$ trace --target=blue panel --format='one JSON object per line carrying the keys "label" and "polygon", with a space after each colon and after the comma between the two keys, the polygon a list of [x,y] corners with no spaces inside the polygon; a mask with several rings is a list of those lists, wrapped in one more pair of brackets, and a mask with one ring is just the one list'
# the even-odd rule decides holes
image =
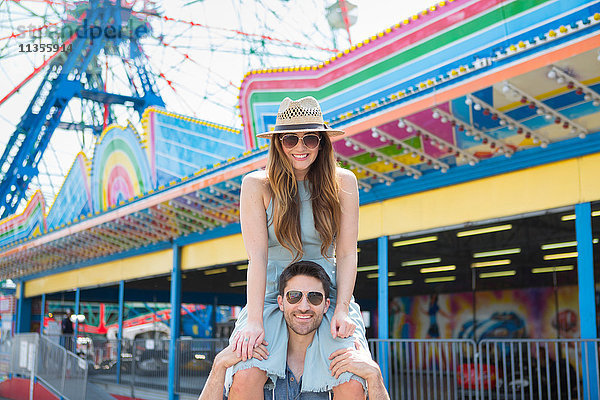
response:
{"label": "blue panel", "polygon": [[76,158],[50,210],[46,219],[48,229],[54,228],[71,221],[78,217],[92,212],[91,190],[83,156],[80,153]]}
{"label": "blue panel", "polygon": [[[451,101],[451,113],[457,118],[468,123],[472,122],[471,121],[471,117],[470,108],[465,102],[465,97],[461,97]],[[476,141],[472,136],[467,136],[464,131],[459,131],[456,127],[453,129],[456,140],[457,145],[463,149],[467,149],[474,146],[480,145],[481,143]]]}
{"label": "blue panel", "polygon": [[184,119],[177,116],[167,115],[160,113],[154,113],[154,147],[158,186],[164,185],[175,179],[191,175],[199,170],[232,157],[236,157],[243,153],[245,149],[243,135],[229,131],[234,128],[223,127],[203,121]]}

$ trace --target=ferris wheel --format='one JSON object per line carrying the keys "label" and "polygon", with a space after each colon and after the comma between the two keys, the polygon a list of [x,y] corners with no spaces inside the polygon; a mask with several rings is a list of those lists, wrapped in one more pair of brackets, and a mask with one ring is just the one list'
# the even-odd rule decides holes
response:
{"label": "ferris wheel", "polygon": [[35,191],[40,190],[48,203],[54,199],[77,153],[81,151],[90,156],[96,139],[109,124],[140,126],[142,111],[149,106],[162,106],[171,111],[235,127],[240,127],[238,100],[240,81],[246,72],[253,69],[295,65],[311,65],[331,57],[345,37],[350,20],[346,12],[353,7],[348,1],[320,0],[192,0],[186,1],[112,0],[67,1],[61,0],[0,0],[0,185],[0,219],[23,208]]}

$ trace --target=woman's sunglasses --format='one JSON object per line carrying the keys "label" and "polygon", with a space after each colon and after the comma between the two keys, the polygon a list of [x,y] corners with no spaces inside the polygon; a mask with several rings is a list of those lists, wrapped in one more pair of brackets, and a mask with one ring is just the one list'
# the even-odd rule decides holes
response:
{"label": "woman's sunglasses", "polygon": [[300,137],[296,134],[286,134],[279,137],[281,141],[283,146],[288,149],[294,148],[301,139],[304,145],[304,146],[310,149],[314,149],[318,147],[321,139],[321,136],[317,134],[306,134],[302,137]]}
{"label": "woman's sunglasses", "polygon": [[[290,290],[285,294],[288,303],[292,304],[296,304],[300,302],[304,295],[302,291],[296,290]],[[324,298],[324,294],[320,292],[311,291],[306,294],[308,300],[311,304],[315,306],[319,306],[323,302]]]}

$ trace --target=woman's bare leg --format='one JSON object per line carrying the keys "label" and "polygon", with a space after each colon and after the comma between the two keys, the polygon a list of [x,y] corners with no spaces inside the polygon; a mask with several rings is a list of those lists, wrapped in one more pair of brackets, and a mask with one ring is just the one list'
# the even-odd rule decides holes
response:
{"label": "woman's bare leg", "polygon": [[263,389],[267,379],[266,372],[256,367],[238,371],[234,375],[232,385],[229,392],[228,400],[264,400],[264,393]]}
{"label": "woman's bare leg", "polygon": [[345,383],[339,385],[333,388],[334,399],[343,400],[365,400],[365,392],[361,383],[355,379],[351,379],[351,380]]}

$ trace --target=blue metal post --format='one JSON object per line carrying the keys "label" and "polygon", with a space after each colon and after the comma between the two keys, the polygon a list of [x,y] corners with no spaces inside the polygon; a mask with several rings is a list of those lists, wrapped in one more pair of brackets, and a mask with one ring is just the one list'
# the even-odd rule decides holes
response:
{"label": "blue metal post", "polygon": [[121,358],[122,350],[123,328],[124,300],[124,282],[122,279],[119,283],[118,308],[118,316],[117,347],[117,360],[116,381],[117,385],[121,383]]}
{"label": "blue metal post", "polygon": [[180,334],[181,306],[181,247],[175,244],[173,246],[173,263],[171,275],[171,314],[170,327],[171,333],[170,338],[168,359],[169,363],[168,376],[168,396],[169,400],[177,400],[179,396],[175,393],[177,380],[178,376],[177,343]]}
{"label": "blue metal post", "polygon": [[[579,299],[580,330],[582,339],[594,339],[598,338],[597,329],[594,275],[592,231],[591,214],[591,207],[590,203],[580,203],[575,206],[576,222],[576,231],[578,258],[578,277]],[[582,357],[587,357],[587,361],[582,359],[583,372],[584,394],[585,400],[595,400],[599,398],[599,383],[597,379],[597,372],[595,343],[584,343],[582,347],[587,346],[587,350],[582,348]]]}
{"label": "blue metal post", "polygon": [[17,305],[17,316],[16,320],[15,333],[25,333],[30,331],[31,327],[31,299],[25,298],[25,283],[23,280],[19,285],[19,297]]}
{"label": "blue metal post", "polygon": [[75,318],[73,340],[70,344],[71,344],[71,348],[67,350],[74,352],[75,354],[77,351],[77,341],[79,325],[78,317],[80,313],[80,288],[77,288],[75,292],[75,299],[74,312]]}
{"label": "blue metal post", "polygon": [[[389,339],[388,311],[388,236],[383,236],[378,238],[378,339]],[[389,388],[388,354],[387,343],[381,343],[379,361],[385,386]]]}
{"label": "blue metal post", "polygon": [[41,334],[45,333],[43,331],[43,327],[45,316],[45,309],[46,299],[46,295],[45,293],[41,295],[40,316],[40,328],[39,333]]}
{"label": "blue metal post", "polygon": [[22,310],[21,312],[22,308],[23,290],[22,289],[24,284],[25,283],[22,282],[18,283],[19,297],[17,301],[15,319],[14,317],[15,323],[15,333],[20,333],[20,321]]}

